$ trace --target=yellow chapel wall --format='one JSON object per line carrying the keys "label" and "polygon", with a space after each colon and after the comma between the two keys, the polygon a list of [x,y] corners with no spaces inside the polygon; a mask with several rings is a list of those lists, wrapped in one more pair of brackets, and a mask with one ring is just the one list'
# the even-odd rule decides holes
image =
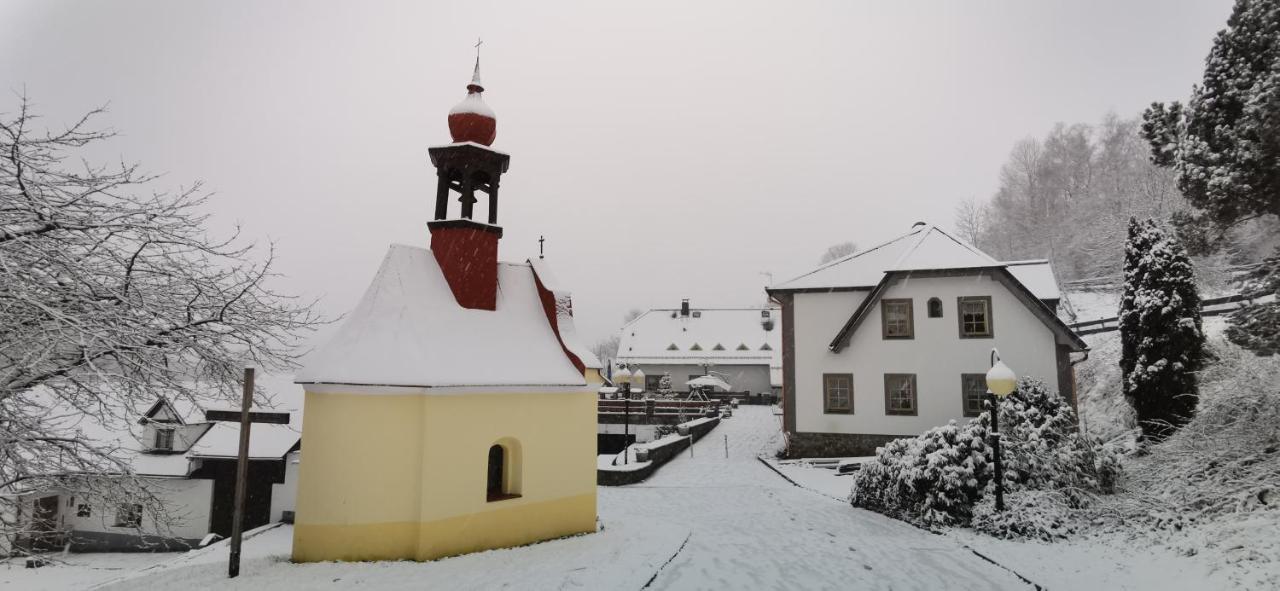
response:
{"label": "yellow chapel wall", "polygon": [[[457,395],[414,395],[307,393],[304,417],[305,446],[300,471],[294,534],[295,561],[331,560],[410,559],[426,560],[465,552],[516,545],[595,530],[596,507],[595,478],[596,395],[588,391],[577,393],[472,393]],[[519,474],[508,475],[522,497],[494,502],[486,501],[488,447],[500,441],[518,458]]]}

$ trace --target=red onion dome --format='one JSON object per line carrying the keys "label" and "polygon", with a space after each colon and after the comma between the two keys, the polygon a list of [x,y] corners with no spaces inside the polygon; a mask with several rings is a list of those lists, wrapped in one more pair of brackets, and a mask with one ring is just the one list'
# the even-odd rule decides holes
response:
{"label": "red onion dome", "polygon": [[451,109],[448,118],[449,129],[454,143],[472,142],[488,146],[492,144],[496,137],[496,116],[493,110],[483,101],[482,94],[484,90],[480,80],[478,57],[471,83],[467,86],[468,94],[463,100]]}

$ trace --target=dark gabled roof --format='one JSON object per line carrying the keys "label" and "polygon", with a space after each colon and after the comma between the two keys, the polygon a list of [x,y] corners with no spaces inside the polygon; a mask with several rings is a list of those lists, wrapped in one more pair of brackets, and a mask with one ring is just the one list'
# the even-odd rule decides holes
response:
{"label": "dark gabled roof", "polygon": [[886,273],[879,283],[872,290],[846,322],[829,345],[829,349],[834,352],[839,352],[847,345],[852,335],[881,298],[890,285],[899,277],[924,276],[951,276],[981,274],[989,274],[1007,288],[1051,330],[1063,341],[1073,346],[1074,351],[1083,351],[1088,349],[1087,344],[1066,325],[1043,301],[1038,298],[1003,266],[990,266],[959,269],[891,271]]}

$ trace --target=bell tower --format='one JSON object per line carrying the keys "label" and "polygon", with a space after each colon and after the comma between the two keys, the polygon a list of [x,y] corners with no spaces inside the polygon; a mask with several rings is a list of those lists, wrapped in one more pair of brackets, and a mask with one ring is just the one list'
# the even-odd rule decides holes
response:
{"label": "bell tower", "polygon": [[[428,225],[431,235],[431,249],[459,304],[465,308],[495,310],[497,290],[497,251],[502,229],[498,224],[498,198],[501,175],[507,171],[510,157],[489,147],[496,137],[496,115],[483,100],[477,43],[477,60],[467,96],[449,112],[448,122],[453,144],[429,148],[430,161],[437,169],[437,185],[434,218]],[[475,221],[477,195],[487,196],[487,222]],[[451,201],[458,204],[454,217],[450,217]]]}

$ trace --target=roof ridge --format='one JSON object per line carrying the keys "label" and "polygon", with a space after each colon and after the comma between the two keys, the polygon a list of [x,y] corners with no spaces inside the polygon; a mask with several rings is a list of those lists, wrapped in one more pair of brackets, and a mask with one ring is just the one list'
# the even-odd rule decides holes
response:
{"label": "roof ridge", "polygon": [[916,228],[912,228],[911,230],[872,247],[854,253],[819,266],[807,272],[770,287],[781,286],[788,284],[823,270],[862,256],[880,249],[912,235],[920,231]]}

